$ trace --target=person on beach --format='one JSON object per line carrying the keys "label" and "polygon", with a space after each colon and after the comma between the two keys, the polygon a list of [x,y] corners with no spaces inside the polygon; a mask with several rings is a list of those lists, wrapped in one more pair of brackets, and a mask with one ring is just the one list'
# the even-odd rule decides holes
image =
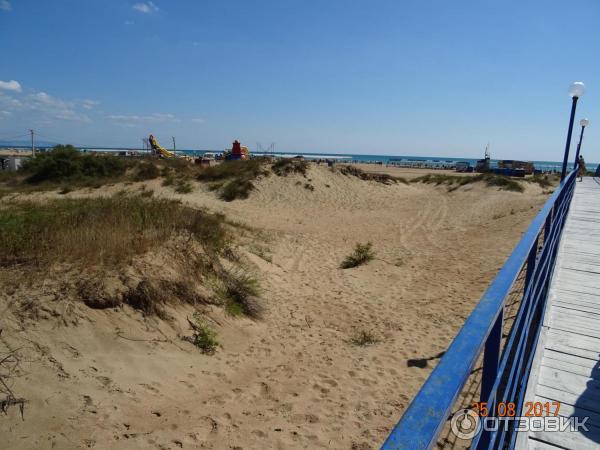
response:
{"label": "person on beach", "polygon": [[578,165],[578,173],[579,181],[582,181],[582,177],[587,173],[587,170],[584,159],[582,155],[579,156]]}

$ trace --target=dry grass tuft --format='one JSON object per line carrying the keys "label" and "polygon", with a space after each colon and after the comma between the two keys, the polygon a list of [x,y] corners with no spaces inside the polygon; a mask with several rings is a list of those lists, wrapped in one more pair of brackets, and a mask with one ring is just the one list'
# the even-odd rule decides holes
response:
{"label": "dry grass tuft", "polygon": [[365,244],[357,243],[352,253],[346,257],[342,263],[341,262],[340,268],[345,269],[357,267],[366,264],[374,258],[375,254],[372,248],[372,242],[368,242]]}
{"label": "dry grass tuft", "polygon": [[281,158],[274,163],[272,167],[272,171],[279,176],[286,176],[290,174],[298,173],[304,176],[306,175],[308,168],[308,162],[303,159],[295,158]]}
{"label": "dry grass tuft", "polygon": [[409,183],[404,178],[400,177],[395,177],[387,174],[379,173],[372,173],[366,172],[359,168],[351,165],[341,165],[336,169],[342,174],[348,176],[354,176],[362,180],[369,181],[374,181],[385,184],[395,184],[396,182],[400,182],[405,184]]}
{"label": "dry grass tuft", "polygon": [[373,345],[379,343],[380,339],[371,331],[365,330],[357,330],[354,334],[350,339],[350,343],[354,345],[364,347],[364,346]]}

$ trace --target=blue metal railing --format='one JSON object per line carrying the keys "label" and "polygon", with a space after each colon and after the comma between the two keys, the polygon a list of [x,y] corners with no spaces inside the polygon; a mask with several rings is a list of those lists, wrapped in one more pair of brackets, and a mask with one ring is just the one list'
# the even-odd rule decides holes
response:
{"label": "blue metal railing", "polygon": [[[560,239],[574,190],[576,175],[576,169],[557,188],[534,219],[513,252],[490,285],[439,363],[431,374],[383,445],[382,450],[408,449],[412,450],[432,448],[436,443],[456,401],[480,356],[484,351],[480,402],[487,402],[491,416],[496,409],[495,405],[502,403],[515,403],[517,412],[521,409],[536,344],[541,326],[546,299]],[[522,297],[518,312],[502,349],[502,333],[505,303],[522,269],[526,269]],[[513,447],[517,434],[511,426],[506,431],[489,432],[483,431],[472,441],[472,449]]]}

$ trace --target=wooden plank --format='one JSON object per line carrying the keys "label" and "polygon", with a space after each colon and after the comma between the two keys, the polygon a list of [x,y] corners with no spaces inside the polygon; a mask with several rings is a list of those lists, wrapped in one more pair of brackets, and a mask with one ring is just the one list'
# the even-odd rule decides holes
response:
{"label": "wooden plank", "polygon": [[580,294],[587,297],[589,296],[596,297],[599,295],[598,291],[595,286],[587,286],[582,283],[571,283],[568,281],[562,280],[561,284],[556,284],[554,288],[557,294],[564,292],[571,293]]}
{"label": "wooden plank", "polygon": [[548,297],[549,304],[556,302],[556,301],[574,304],[576,305],[587,306],[591,308],[596,307],[600,308],[600,296],[581,294],[574,292],[559,292],[555,291]]}
{"label": "wooden plank", "polygon": [[582,324],[588,326],[597,327],[600,322],[600,315],[595,308],[586,308],[592,311],[590,312],[578,310],[577,307],[581,308],[585,308],[585,306],[579,305],[572,305],[569,307],[562,307],[556,304],[553,304],[553,309],[549,312],[558,320],[562,319],[567,320],[574,320]]}
{"label": "wooden plank", "polygon": [[566,405],[576,406],[583,409],[600,414],[600,405],[596,400],[585,398],[580,398],[579,395],[566,392],[550,387],[542,385],[538,385],[535,389],[535,395],[546,398],[550,400],[560,402],[561,408]]}
{"label": "wooden plank", "polygon": [[600,333],[600,317],[596,314],[581,315],[581,313],[573,310],[567,310],[567,313],[560,308],[553,308],[551,312],[552,319],[560,323],[574,324],[576,327],[578,326],[584,329],[588,329]]}
{"label": "wooden plank", "polygon": [[543,357],[557,360],[565,362],[571,364],[591,369],[599,365],[598,361],[594,359],[583,357],[578,356],[558,351],[553,350],[546,347],[543,352]]}
{"label": "wooden plank", "polygon": [[598,450],[600,447],[600,432],[595,432],[596,429],[590,428],[590,433],[580,432],[544,432],[534,431],[530,432],[530,437],[543,442],[554,445],[564,449],[585,450]]}
{"label": "wooden plank", "polygon": [[571,323],[559,322],[550,320],[552,328],[557,330],[574,333],[578,334],[582,336],[589,337],[600,338],[600,330],[596,331],[591,329],[583,329],[576,324]]}
{"label": "wooden plank", "polygon": [[[541,368],[541,364],[539,364],[543,355],[543,350],[547,336],[546,337],[547,328],[543,327],[540,333],[540,336],[536,344],[536,348],[533,359],[531,369],[527,383],[525,393],[525,397],[523,403],[523,407],[529,402],[534,401],[536,393],[536,387],[538,383],[539,372]],[[522,432],[517,434],[515,445],[515,448],[526,448],[528,444],[529,433]],[[524,415],[522,411],[520,415]]]}
{"label": "wooden plank", "polygon": [[600,353],[600,339],[592,337],[583,336],[576,334],[563,332],[563,331],[555,329],[550,329],[547,333],[546,348],[578,356],[595,360],[598,360]]}
{"label": "wooden plank", "polygon": [[565,313],[568,313],[576,315],[580,315],[591,314],[600,315],[600,306],[590,306],[585,304],[571,303],[559,301],[555,301],[552,305],[554,310],[558,308]]}
{"label": "wooden plank", "polygon": [[[582,418],[589,417],[585,424],[600,430],[600,413],[592,411],[576,406],[569,404],[560,404],[558,411],[558,415],[565,418],[574,417],[578,417]],[[542,404],[551,403],[555,400],[540,396],[536,396],[534,401]],[[551,405],[551,412],[554,412],[554,405]]]}
{"label": "wooden plank", "polygon": [[550,387],[583,397],[600,401],[600,380],[596,380],[592,378],[582,376],[556,369],[541,366],[539,374],[538,383]]}
{"label": "wooden plank", "polygon": [[587,367],[576,364],[559,359],[544,356],[542,359],[541,364],[544,367],[555,369],[574,374],[590,378],[598,378],[600,374],[600,368],[596,367]]}
{"label": "wooden plank", "polygon": [[564,450],[560,447],[554,446],[554,445],[532,439],[528,439],[527,446],[525,447],[514,447],[519,450],[523,448],[527,448],[529,450]]}

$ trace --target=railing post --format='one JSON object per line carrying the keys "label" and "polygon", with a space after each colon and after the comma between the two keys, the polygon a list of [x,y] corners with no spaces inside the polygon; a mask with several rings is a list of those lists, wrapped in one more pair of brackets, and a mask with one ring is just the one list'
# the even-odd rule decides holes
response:
{"label": "railing post", "polygon": [[553,220],[554,210],[554,206],[549,212],[549,213],[545,221],[544,234],[544,243],[546,242],[547,238],[547,237],[550,233]]}
{"label": "railing post", "polygon": [[[491,393],[497,376],[500,362],[501,351],[502,331],[504,312],[504,307],[502,307],[485,344],[481,388],[481,394],[480,401],[485,402],[489,400],[487,407],[490,412],[490,416],[494,416],[496,400],[496,396],[490,398]],[[482,449],[487,448],[489,441],[489,432],[483,431],[477,448]]]}
{"label": "railing post", "polygon": [[[535,240],[527,260],[527,265],[525,281],[524,286],[525,291],[528,286],[532,276],[535,269],[537,259],[539,239],[539,235]],[[547,221],[546,223],[546,227],[549,228]]]}
{"label": "railing post", "polygon": [[[504,308],[502,308],[486,342],[485,346],[484,355],[482,379],[481,396],[481,401],[487,401],[491,393],[496,378],[499,365],[502,334],[502,329],[504,312]],[[489,411],[494,411],[492,404],[488,404]],[[491,399],[491,403],[495,402],[495,398]]]}

